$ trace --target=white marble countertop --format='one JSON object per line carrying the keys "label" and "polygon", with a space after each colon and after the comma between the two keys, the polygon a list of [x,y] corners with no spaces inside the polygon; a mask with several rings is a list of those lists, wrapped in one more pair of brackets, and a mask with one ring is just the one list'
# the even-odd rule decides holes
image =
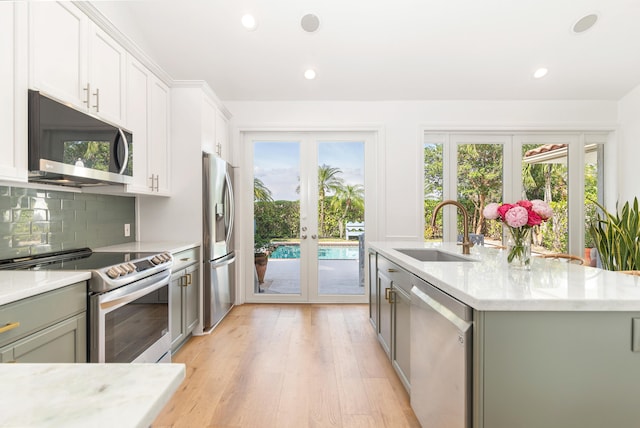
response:
{"label": "white marble countertop", "polygon": [[370,242],[369,247],[419,277],[477,310],[534,311],[640,311],[640,277],[632,276],[591,267],[544,259],[533,258],[530,271],[521,271],[510,269],[507,264],[505,250],[477,246],[472,248],[469,258],[476,262],[422,262],[396,251],[397,248],[436,248],[446,252],[462,255],[462,247],[453,243],[428,243],[412,241],[392,242]]}
{"label": "white marble countertop", "polygon": [[114,245],[92,249],[93,251],[108,252],[159,252],[164,251],[174,253],[198,246],[200,246],[200,242],[189,242],[167,241],[137,241],[128,243]]}
{"label": "white marble countertop", "polygon": [[88,272],[58,271],[0,271],[0,305],[6,304],[79,282],[88,280],[92,274]]}
{"label": "white marble countertop", "polygon": [[182,364],[2,364],[0,368],[0,377],[5,393],[0,403],[0,427],[80,427],[104,428],[149,427],[184,379],[186,367]]}
{"label": "white marble countertop", "polygon": [[[79,282],[88,280],[92,274],[88,272],[64,271],[10,271],[0,271],[0,305],[6,304]],[[198,246],[200,242],[150,241],[134,242],[103,247],[93,249],[93,251],[116,252],[157,252],[166,251],[174,253]]]}

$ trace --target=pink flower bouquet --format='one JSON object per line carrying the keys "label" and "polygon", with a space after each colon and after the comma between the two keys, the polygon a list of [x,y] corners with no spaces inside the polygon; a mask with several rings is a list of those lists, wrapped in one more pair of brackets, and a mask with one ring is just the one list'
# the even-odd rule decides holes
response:
{"label": "pink flower bouquet", "polygon": [[[547,203],[541,200],[521,200],[513,204],[504,203],[506,204],[491,203],[486,206],[483,212],[485,218],[491,220],[497,220],[503,222],[508,228],[512,236],[514,243],[509,252],[507,260],[510,264],[516,259],[524,259],[523,263],[528,266],[530,254],[530,229],[550,219],[553,215],[553,210]],[[525,254],[528,250],[529,254]]]}

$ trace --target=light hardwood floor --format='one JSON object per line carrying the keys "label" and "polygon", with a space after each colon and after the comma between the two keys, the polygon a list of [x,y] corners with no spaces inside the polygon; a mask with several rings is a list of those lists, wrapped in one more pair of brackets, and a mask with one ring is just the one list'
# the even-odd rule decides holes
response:
{"label": "light hardwood floor", "polygon": [[235,308],[210,335],[193,338],[174,355],[173,361],[187,364],[186,379],[153,424],[153,428],[168,427],[278,427],[420,427],[410,407],[409,398],[377,340],[368,318],[368,307],[364,305],[320,305],[246,304]]}

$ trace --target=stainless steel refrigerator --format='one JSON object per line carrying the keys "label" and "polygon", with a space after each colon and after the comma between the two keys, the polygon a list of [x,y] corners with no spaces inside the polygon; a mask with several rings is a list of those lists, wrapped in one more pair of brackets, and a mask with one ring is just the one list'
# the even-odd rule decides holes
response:
{"label": "stainless steel refrigerator", "polygon": [[234,215],[233,170],[228,163],[212,154],[203,153],[203,280],[203,326],[205,331],[214,327],[228,312],[234,304],[235,290],[235,255],[233,243]]}

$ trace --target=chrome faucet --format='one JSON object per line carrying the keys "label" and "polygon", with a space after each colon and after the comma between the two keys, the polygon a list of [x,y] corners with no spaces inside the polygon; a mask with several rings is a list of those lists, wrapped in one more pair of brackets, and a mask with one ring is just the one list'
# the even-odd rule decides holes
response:
{"label": "chrome faucet", "polygon": [[462,245],[463,249],[462,253],[466,255],[470,255],[470,249],[474,244],[470,241],[468,229],[468,218],[469,216],[467,211],[462,204],[457,201],[453,200],[445,200],[436,206],[433,211],[431,223],[431,227],[434,228],[435,227],[436,219],[437,214],[442,207],[446,205],[454,205],[458,207],[461,211],[463,215],[463,240]]}

